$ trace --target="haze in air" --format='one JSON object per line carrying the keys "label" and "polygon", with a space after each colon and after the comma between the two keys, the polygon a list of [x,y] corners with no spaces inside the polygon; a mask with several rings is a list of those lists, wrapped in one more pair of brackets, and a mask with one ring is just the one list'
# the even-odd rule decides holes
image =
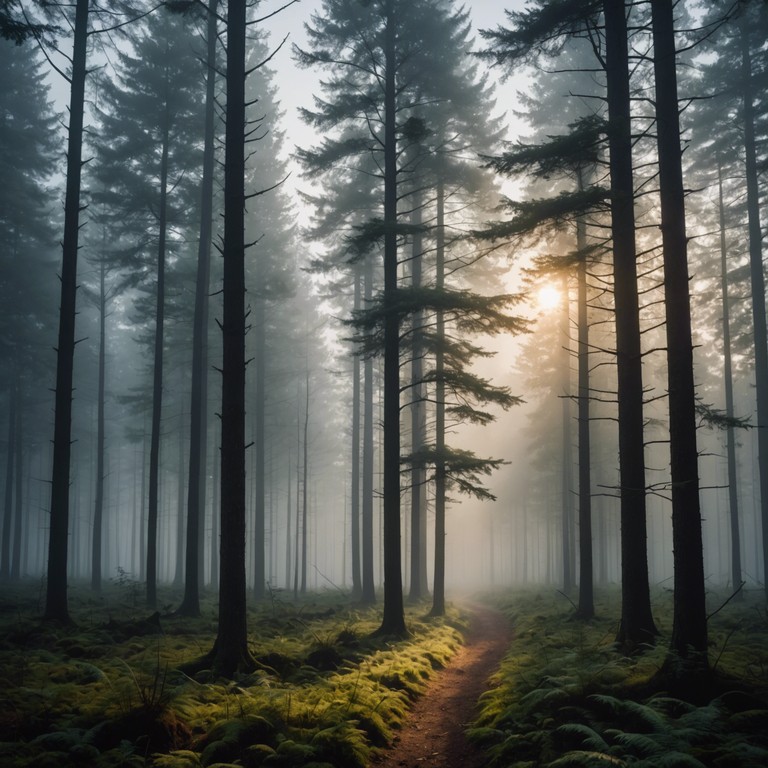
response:
{"label": "haze in air", "polygon": [[547,765],[765,765],[765,740],[768,553],[768,362],[764,267],[766,5],[755,0],[618,2],[603,0],[456,3],[451,0],[186,1],[57,4],[8,0],[0,4],[2,221],[0,288],[0,456],[2,487],[0,675],[5,682],[0,747],[3,765],[188,766]]}

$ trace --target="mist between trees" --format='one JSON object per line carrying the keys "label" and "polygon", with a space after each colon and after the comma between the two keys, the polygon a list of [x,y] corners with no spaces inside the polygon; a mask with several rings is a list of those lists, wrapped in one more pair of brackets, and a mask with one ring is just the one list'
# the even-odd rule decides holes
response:
{"label": "mist between trees", "polygon": [[[477,30],[470,10],[448,0],[326,0],[311,7],[209,2],[119,3],[109,12],[85,0],[61,7],[13,0],[2,3],[2,271],[0,275],[0,379],[4,504],[0,566],[3,579],[45,578],[47,619],[68,621],[67,583],[86,579],[97,594],[106,579],[137,584],[148,607],[196,615],[202,590],[223,590],[214,662],[224,674],[252,663],[245,640],[245,601],[331,589],[382,608],[382,634],[404,634],[404,600],[427,600],[440,615],[450,594],[490,585],[550,583],[571,596],[580,616],[592,616],[594,585],[621,583],[623,602],[618,640],[629,650],[656,636],[648,584],[667,584],[676,593],[672,650],[706,657],[706,584],[765,588],[768,521],[768,384],[763,252],[766,151],[766,5],[759,2],[534,2],[499,13],[498,26]],[[301,140],[285,132],[283,60],[292,61],[318,88],[301,90]],[[159,605],[157,584],[177,587],[178,605]],[[276,14],[299,42],[265,32]],[[66,111],[55,106],[50,84],[69,91]],[[519,91],[499,90],[504,78],[524,73]]]}

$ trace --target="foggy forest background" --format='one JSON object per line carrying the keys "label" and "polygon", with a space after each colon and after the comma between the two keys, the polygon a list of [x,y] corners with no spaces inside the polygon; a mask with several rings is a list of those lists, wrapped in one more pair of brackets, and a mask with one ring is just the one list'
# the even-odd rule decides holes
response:
{"label": "foggy forest background", "polygon": [[[436,498],[446,501],[446,590],[544,582],[572,591],[580,580],[580,508],[590,499],[595,584],[622,582],[615,308],[602,25],[537,41],[533,49],[501,36],[520,19],[488,4],[425,0],[401,10],[397,105],[397,286],[404,291],[400,330],[400,520],[403,587],[423,598],[433,589]],[[85,85],[70,462],[67,578],[100,589],[104,581],[184,586],[190,489],[199,495],[198,581],[203,590],[218,589],[219,549],[223,191],[226,34],[198,6],[154,9],[136,2],[132,8],[91,9]],[[373,601],[384,580],[382,496],[384,393],[380,300],[383,280],[383,77],[341,34],[373,5],[331,1],[295,4],[247,30],[247,64],[246,221],[246,577],[253,595],[341,589]],[[686,2],[675,4],[675,17],[705,580],[708,586],[764,585],[766,522],[758,459],[768,373],[762,265],[766,158],[766,5]],[[0,198],[0,453],[3,495],[1,571],[3,579],[40,579],[48,570],[61,262],[74,7],[53,6],[27,40],[2,39]],[[670,587],[673,571],[667,346],[650,3],[629,6],[634,207],[636,230],[649,581]],[[212,194],[205,207],[206,105],[213,129]],[[199,266],[207,249],[212,256],[201,294]],[[278,10],[261,2],[249,11],[255,19]],[[2,4],[7,19],[28,4],[11,2]],[[192,450],[193,411],[202,417]],[[193,393],[195,365],[205,376]],[[338,63],[358,55],[354,68]]]}

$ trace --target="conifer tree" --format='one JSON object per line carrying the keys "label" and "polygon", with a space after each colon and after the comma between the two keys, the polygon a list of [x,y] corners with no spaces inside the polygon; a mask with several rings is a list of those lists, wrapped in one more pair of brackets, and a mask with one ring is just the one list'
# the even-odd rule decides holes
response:
{"label": "conifer tree", "polygon": [[199,150],[201,113],[197,92],[201,78],[199,62],[195,54],[190,29],[178,18],[164,11],[154,15],[134,42],[135,53],[122,53],[119,58],[119,82],[102,88],[101,133],[112,141],[99,147],[99,172],[104,178],[100,200],[112,210],[113,229],[136,244],[129,256],[136,270],[141,271],[153,296],[149,311],[154,322],[152,375],[153,383],[150,449],[146,582],[148,607],[155,608],[157,596],[157,526],[159,505],[160,461],[165,334],[167,262],[176,240],[170,236],[172,228],[191,224],[191,212],[194,208],[193,185],[199,171],[201,158]]}
{"label": "conifer tree", "polygon": [[[43,378],[44,362],[39,353],[52,343],[56,286],[54,259],[56,212],[50,180],[53,171],[57,138],[57,119],[48,96],[42,57],[32,41],[19,46],[5,40],[0,40],[0,66],[6,78],[0,93],[0,113],[13,116],[13,120],[0,120],[0,145],[14,150],[3,152],[0,158],[0,176],[4,181],[0,190],[0,300],[3,310],[0,314],[0,356],[4,362],[0,375],[0,391],[7,393],[7,436],[5,462],[5,487],[0,550],[0,578],[6,579],[19,570],[18,558],[14,556],[14,541],[21,531],[17,521],[14,527],[14,485],[17,493],[16,508],[21,509],[20,489],[16,481],[22,472],[20,445],[31,443],[38,426],[29,417],[30,408],[41,400],[35,381]],[[24,436],[16,427],[26,409]]]}
{"label": "conifer tree", "polygon": [[[570,37],[588,36],[606,73],[607,131],[610,174],[610,202],[613,261],[618,383],[620,482],[622,526],[622,616],[618,639],[628,651],[654,638],[656,630],[651,611],[646,547],[637,544],[646,541],[645,479],[642,366],[635,233],[629,61],[626,10],[624,2],[585,2],[581,0],[557,3],[541,0],[524,12],[507,14],[512,25],[483,33],[492,45],[486,56],[505,66],[546,52],[557,53]],[[532,220],[573,214],[586,203],[587,211],[607,198],[603,190],[594,188],[575,205],[571,197],[562,195],[553,201],[548,210],[523,205],[516,208],[517,215],[508,227],[508,234],[513,234]],[[602,13],[603,25],[597,23]],[[503,236],[503,228],[496,233]]]}

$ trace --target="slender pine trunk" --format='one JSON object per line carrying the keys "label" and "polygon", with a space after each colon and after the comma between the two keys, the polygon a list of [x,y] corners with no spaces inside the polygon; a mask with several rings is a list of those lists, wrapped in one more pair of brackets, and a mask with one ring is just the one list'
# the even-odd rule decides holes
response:
{"label": "slender pine trunk", "polygon": [[[363,369],[363,435],[362,476],[362,602],[366,605],[373,605],[376,601],[374,578],[373,549],[373,478],[374,456],[373,419],[373,363],[371,357],[367,356],[364,361]],[[364,307],[371,307],[373,293],[373,263],[371,257],[366,256],[364,268]]]}
{"label": "slender pine trunk", "polygon": [[[438,308],[435,323],[436,346],[435,359],[435,377],[436,383],[435,404],[435,531],[433,597],[431,616],[441,616],[445,614],[445,591],[446,485],[445,438],[445,388],[444,373],[445,369],[443,343],[445,336],[445,323],[443,310]],[[437,187],[437,207],[435,235],[436,239],[436,289],[440,292],[444,287],[445,263],[445,196],[443,180],[439,179]]]}
{"label": "slender pine trunk", "polygon": [[10,577],[11,563],[11,541],[13,506],[13,478],[15,443],[16,415],[18,384],[18,373],[15,371],[13,378],[9,378],[9,392],[7,446],[2,537],[2,553],[0,567],[0,579],[6,580]]}
{"label": "slender pine trunk", "polygon": [[[147,528],[146,595],[146,606],[151,609],[157,608],[157,549],[159,498],[160,448],[162,405],[164,342],[165,281],[167,226],[168,169],[170,121],[167,99],[163,116],[161,147],[157,270],[153,374],[152,413],[151,423]],[[166,81],[165,88],[170,89],[170,83]]]}
{"label": "slender pine trunk", "polygon": [[672,0],[652,0],[657,136],[665,292],[672,501],[672,516],[674,571],[674,609],[671,648],[678,656],[689,657],[694,652],[698,661],[706,665],[707,633],[701,514],[700,510],[693,357],[685,210],[677,87],[676,54]]}
{"label": "slender pine trunk", "polygon": [[[186,616],[200,616],[199,598],[203,582],[204,532],[203,520],[206,501],[208,335],[210,264],[213,206],[216,57],[218,0],[209,0],[207,22],[207,58],[204,148],[201,187],[200,219],[193,324],[191,398],[190,405],[190,445],[188,477],[184,596],[177,612]],[[212,548],[217,549],[217,543],[212,541]]]}
{"label": "slender pine trunk", "polygon": [[760,510],[762,527],[763,582],[766,597],[768,601],[768,330],[766,324],[765,282],[762,247],[762,228],[760,218],[760,198],[758,181],[753,74],[749,14],[745,12],[740,19],[742,107],[746,181],[750,270],[753,326],[757,412],[758,467],[760,490]]}
{"label": "slender pine trunk", "polygon": [[617,353],[621,538],[622,612],[617,641],[629,652],[641,644],[652,642],[658,633],[652,616],[648,576],[642,368],[635,235],[633,171],[626,6],[624,0],[605,0],[603,4],[605,22],[607,91],[609,119],[608,131],[611,184],[611,222],[614,270],[614,297]]}
{"label": "slender pine trunk", "polygon": [[81,203],[80,199],[82,158],[82,146],[88,27],[89,0],[76,0],[71,77],[64,226],[62,253],[61,292],[57,354],[57,362],[48,560],[47,565],[45,619],[69,622],[67,583],[72,406],[77,280],[77,264]]}
{"label": "slender pine trunk", "polygon": [[399,332],[399,318],[396,310],[398,285],[397,218],[397,131],[395,62],[396,44],[396,20],[393,0],[387,0],[385,8],[384,93],[384,303],[385,309],[384,332],[384,431],[383,508],[384,539],[383,554],[384,576],[384,599],[382,623],[377,633],[401,636],[408,633],[405,624],[401,566],[400,498],[400,421],[399,372],[400,359]]}
{"label": "slender pine trunk", "polygon": [[[736,443],[735,432],[732,421],[735,415],[734,402],[731,337],[729,288],[724,195],[723,192],[722,165],[718,159],[718,201],[720,236],[722,323],[723,345],[723,374],[725,393],[725,405],[726,415],[730,421],[726,429],[726,441],[731,549],[731,582],[733,590],[737,590],[742,582],[741,542],[739,514],[738,478],[736,456]],[[738,592],[735,598],[740,601],[743,597],[743,592]]]}
{"label": "slender pine trunk", "polygon": [[[576,614],[580,619],[591,619],[594,615],[594,591],[591,492],[590,410],[589,356],[589,323],[588,310],[587,259],[585,253],[587,242],[585,221],[581,218],[576,222],[577,250],[582,254],[577,269],[578,397],[579,514],[579,596]],[[583,170],[578,170],[578,187],[581,192],[584,188]]]}
{"label": "slender pine trunk", "polygon": [[[360,502],[361,498],[360,477],[360,462],[361,436],[360,432],[361,412],[361,387],[360,376],[361,372],[360,357],[357,353],[353,353],[353,365],[352,376],[353,380],[352,415],[350,514],[351,560],[352,578],[352,595],[354,600],[362,598]],[[354,303],[353,308],[355,313],[360,312],[362,299],[361,292],[361,268],[359,262],[354,265]]]}
{"label": "slender pine trunk", "polygon": [[[411,536],[410,581],[409,600],[418,601],[427,597],[426,554],[426,469],[418,461],[413,464],[411,471]],[[412,379],[411,416],[411,451],[416,454],[425,447],[426,440],[426,403],[424,377],[424,311],[419,309],[412,315],[413,333],[411,375]],[[423,240],[421,229],[422,225],[422,207],[421,194],[417,191],[413,196],[413,211],[411,217],[413,236],[411,260],[411,281],[413,289],[419,289],[422,284],[422,262]]]}
{"label": "slender pine trunk", "polygon": [[106,269],[103,259],[100,264],[99,323],[99,353],[98,376],[97,413],[96,483],[92,537],[91,566],[91,589],[96,592],[101,592],[102,568],[104,492],[105,476],[105,380],[106,358],[106,287],[105,283]]}

